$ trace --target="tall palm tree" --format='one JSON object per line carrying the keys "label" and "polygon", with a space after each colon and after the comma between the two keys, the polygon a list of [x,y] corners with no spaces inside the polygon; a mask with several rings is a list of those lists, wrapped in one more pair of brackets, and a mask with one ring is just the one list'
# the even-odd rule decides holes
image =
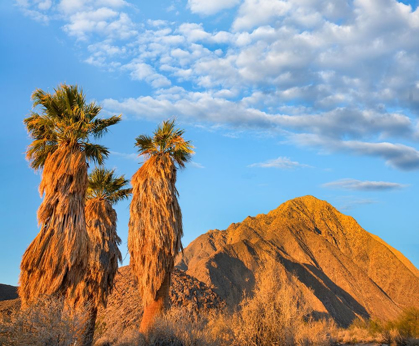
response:
{"label": "tall palm tree", "polygon": [[181,248],[181,238],[183,234],[181,210],[177,200],[178,192],[175,186],[177,169],[183,167],[193,153],[193,147],[190,142],[183,139],[184,131],[175,128],[175,121],[165,121],[157,129],[152,137],[141,135],[136,138],[136,145],[140,155],[145,156],[146,161],[132,177],[133,197],[130,207],[130,214],[128,244],[130,255],[130,264],[138,282],[139,291],[143,301],[144,313],[140,328],[141,332],[147,334],[156,316],[164,311],[166,307],[171,277],[174,265],[174,258]]}
{"label": "tall palm tree", "polygon": [[121,121],[120,116],[115,116],[105,119],[97,117],[101,108],[93,102],[88,104],[82,91],[78,87],[62,84],[51,94],[38,89],[32,95],[34,107],[40,106],[41,114],[33,112],[24,122],[33,141],[27,149],[27,157],[35,170],[43,169],[40,193],[45,198],[38,210],[38,222],[42,229],[26,250],[22,258],[19,293],[24,307],[34,299],[43,295],[60,295],[66,297],[66,302],[74,306],[83,299],[84,290],[76,289],[84,279],[89,262],[88,236],[85,220],[85,197],[88,183],[86,159],[101,164],[109,152],[105,147],[90,142],[90,137],[98,138],[106,132],[108,127]]}
{"label": "tall palm tree", "polygon": [[85,210],[87,232],[90,243],[90,251],[88,267],[85,277],[85,281],[82,286],[86,285],[88,293],[86,299],[88,303],[89,313],[89,320],[85,330],[82,345],[91,345],[93,341],[95,323],[98,309],[100,305],[106,306],[108,294],[112,291],[114,279],[116,273],[118,269],[118,260],[122,262],[122,257],[118,246],[121,241],[117,234],[116,229],[117,214],[112,205],[120,201],[129,197],[132,189],[124,187],[129,183],[123,176],[116,176],[114,170],[110,170],[100,167],[93,170],[89,176]]}

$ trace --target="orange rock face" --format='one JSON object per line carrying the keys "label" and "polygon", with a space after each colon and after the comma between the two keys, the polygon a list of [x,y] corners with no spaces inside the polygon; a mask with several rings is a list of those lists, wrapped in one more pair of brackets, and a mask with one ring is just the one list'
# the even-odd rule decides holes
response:
{"label": "orange rock face", "polygon": [[351,217],[341,213],[328,203],[311,196],[306,196],[288,201],[269,213],[246,218],[243,222],[230,225],[225,231],[214,230],[200,236],[188,246],[177,260],[177,267],[211,287],[230,305],[238,304],[246,292],[251,292],[255,283],[255,273],[269,261],[275,261],[279,271],[294,273],[300,281],[302,290],[318,315],[332,316],[340,325],[347,326],[357,317],[376,317],[382,319],[393,319],[398,315],[403,307],[414,306],[419,307],[419,271],[399,252],[376,236],[367,232]]}

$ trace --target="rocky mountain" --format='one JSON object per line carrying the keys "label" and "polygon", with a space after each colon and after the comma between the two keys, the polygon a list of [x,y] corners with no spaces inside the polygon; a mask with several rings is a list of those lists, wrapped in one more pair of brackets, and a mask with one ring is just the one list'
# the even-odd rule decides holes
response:
{"label": "rocky mountain", "polygon": [[311,196],[305,196],[288,201],[269,213],[246,218],[243,222],[231,224],[226,230],[212,230],[200,236],[190,244],[176,262],[177,267],[211,287],[231,306],[239,303],[245,293],[251,292],[255,284],[255,274],[268,263],[274,262],[281,273],[292,273],[297,276],[305,295],[318,315],[332,316],[341,326],[347,326],[357,317],[376,317],[382,319],[391,319],[397,316],[403,307],[414,306],[419,307],[419,272],[412,263],[399,252],[378,237],[365,231],[354,219],[341,213],[328,203]]}
{"label": "rocky mountain", "polygon": [[18,289],[14,286],[2,284],[0,284],[0,301],[15,299],[18,297],[17,290]]}

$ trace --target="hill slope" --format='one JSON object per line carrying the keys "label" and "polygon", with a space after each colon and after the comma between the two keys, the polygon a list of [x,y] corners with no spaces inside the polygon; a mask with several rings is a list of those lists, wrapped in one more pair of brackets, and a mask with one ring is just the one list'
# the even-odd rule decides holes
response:
{"label": "hill slope", "polygon": [[0,301],[9,300],[18,298],[17,289],[17,287],[9,285],[1,284],[0,285]]}
{"label": "hill slope", "polygon": [[240,301],[244,293],[252,291],[255,281],[255,274],[261,266],[272,260],[276,262],[280,271],[293,273],[297,275],[306,296],[319,315],[331,315],[340,325],[347,326],[358,316],[391,319],[398,315],[402,308],[413,304],[419,307],[419,271],[399,252],[374,235],[361,228],[353,218],[342,214],[328,203],[311,196],[305,196],[288,201],[269,213],[246,218],[243,222],[232,224],[225,231],[216,230],[210,231],[194,240],[184,251],[183,255],[178,258],[176,263],[179,268],[211,287],[232,306]]}

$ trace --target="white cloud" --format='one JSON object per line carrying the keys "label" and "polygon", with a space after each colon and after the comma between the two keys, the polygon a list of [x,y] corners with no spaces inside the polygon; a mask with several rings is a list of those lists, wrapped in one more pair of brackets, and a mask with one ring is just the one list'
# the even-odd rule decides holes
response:
{"label": "white cloud", "polygon": [[218,125],[241,131],[249,130],[264,131],[286,136],[295,143],[330,152],[336,151],[379,157],[392,167],[404,170],[419,169],[419,153],[416,147],[419,140],[419,78],[417,74],[419,49],[419,11],[394,0],[337,0],[332,2],[327,0],[238,0],[216,1],[189,0],[188,5],[193,13],[210,14],[239,5],[234,10],[230,29],[209,31],[206,22],[170,22],[158,19],[138,21],[128,2],[120,0],[89,0],[83,1],[17,0],[18,4],[27,15],[42,21],[59,20],[67,33],[78,40],[86,42],[86,62],[107,70],[127,73],[134,79],[150,84],[153,90],[146,95],[133,94],[126,100],[104,100],[106,106],[133,116],[159,119],[175,115],[187,121]]}
{"label": "white cloud", "polygon": [[140,62],[135,62],[133,63],[127,64],[123,66],[123,69],[129,70],[131,78],[135,80],[144,80],[150,83],[154,88],[158,88],[170,86],[171,84],[170,80],[164,76],[156,72],[153,67],[147,64]]}
{"label": "white cloud", "polygon": [[241,5],[236,19],[233,24],[233,29],[236,31],[252,29],[256,26],[269,24],[273,19],[278,19],[286,14],[291,8],[291,2],[278,0],[245,0],[243,4]]}
{"label": "white cloud", "polygon": [[294,161],[291,161],[289,158],[285,157],[277,157],[279,158],[269,160],[265,162],[251,164],[247,167],[273,168],[282,169],[308,168],[311,167],[311,166]]}
{"label": "white cloud", "polygon": [[121,39],[127,39],[137,34],[133,24],[128,16],[124,13],[120,13],[112,9],[104,7],[99,8],[99,9],[92,11],[77,12],[70,16],[70,22],[62,28],[70,35],[82,40],[87,40],[88,37],[94,34],[101,36],[105,36],[107,40],[112,38]]}
{"label": "white cloud", "polygon": [[205,31],[202,24],[190,23],[184,23],[179,26],[178,31],[180,33],[189,41],[194,42],[198,41],[207,40],[211,37],[211,34]]}
{"label": "white cloud", "polygon": [[339,180],[323,184],[322,187],[333,188],[361,191],[383,191],[401,189],[407,186],[402,184],[397,183],[380,181],[362,181],[354,179],[342,179]]}
{"label": "white cloud", "polygon": [[86,3],[84,0],[61,0],[58,6],[59,10],[66,14],[70,14],[79,11],[84,8],[84,7]]}
{"label": "white cloud", "polygon": [[194,161],[190,161],[189,164],[196,168],[200,169],[204,169],[206,167],[204,166],[203,165],[199,163]]}
{"label": "white cloud", "polygon": [[419,169],[419,151],[412,147],[401,144],[395,144],[387,142],[373,142],[351,141],[341,141],[325,138],[311,134],[293,134],[289,136],[291,140],[298,144],[311,147],[319,147],[324,151],[330,153],[338,151],[342,152],[346,151],[352,154],[358,155],[379,157],[385,160],[388,165],[401,170],[410,171]]}
{"label": "white cloud", "polygon": [[231,8],[240,3],[240,0],[210,0],[212,1],[204,0],[188,0],[188,5],[191,11],[191,12],[206,15],[212,15],[222,10]]}

